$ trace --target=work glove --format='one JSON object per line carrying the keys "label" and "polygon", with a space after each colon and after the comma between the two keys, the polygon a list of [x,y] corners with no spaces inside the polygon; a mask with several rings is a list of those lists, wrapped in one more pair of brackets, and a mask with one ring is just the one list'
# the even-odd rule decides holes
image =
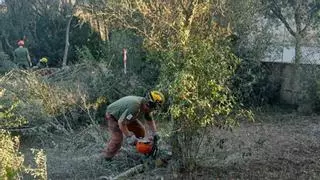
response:
{"label": "work glove", "polygon": [[134,136],[136,135],[130,135],[132,136],[127,136],[126,139],[127,144],[131,145],[132,146],[133,146],[137,143],[138,139]]}

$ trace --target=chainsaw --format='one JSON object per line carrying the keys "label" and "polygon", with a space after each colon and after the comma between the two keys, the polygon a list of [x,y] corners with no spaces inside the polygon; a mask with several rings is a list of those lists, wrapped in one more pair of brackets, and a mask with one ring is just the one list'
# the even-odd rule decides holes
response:
{"label": "chainsaw", "polygon": [[136,150],[140,153],[144,154],[145,156],[144,160],[143,161],[146,167],[162,167],[167,165],[169,160],[171,159],[171,155],[168,152],[164,151],[160,151],[159,146],[159,139],[156,135],[154,138],[150,140],[148,139],[139,139],[136,145]]}
{"label": "chainsaw", "polygon": [[136,144],[136,149],[138,152],[143,154],[147,156],[148,157],[156,158],[159,152],[158,143],[159,139],[156,135],[152,140],[148,139],[139,139]]}

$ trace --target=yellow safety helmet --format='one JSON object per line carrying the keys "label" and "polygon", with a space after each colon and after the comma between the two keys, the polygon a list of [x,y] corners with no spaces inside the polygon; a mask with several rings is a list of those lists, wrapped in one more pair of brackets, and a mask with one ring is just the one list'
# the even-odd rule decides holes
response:
{"label": "yellow safety helmet", "polygon": [[45,57],[44,57],[40,59],[40,62],[45,63],[49,62],[47,61],[49,60]]}
{"label": "yellow safety helmet", "polygon": [[157,91],[150,91],[147,96],[148,100],[156,105],[161,106],[163,105],[165,101],[165,97],[164,96],[161,92]]}

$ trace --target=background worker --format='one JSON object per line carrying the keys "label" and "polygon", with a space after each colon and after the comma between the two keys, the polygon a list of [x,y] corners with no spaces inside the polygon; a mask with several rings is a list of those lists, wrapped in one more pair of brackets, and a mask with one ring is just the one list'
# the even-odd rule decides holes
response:
{"label": "background worker", "polygon": [[39,61],[38,65],[37,63],[38,68],[47,68],[48,66],[48,58],[44,57],[42,57]]}
{"label": "background worker", "polygon": [[106,160],[111,160],[118,152],[122,145],[123,137],[124,137],[126,142],[130,145],[135,145],[138,139],[139,138],[143,138],[146,136],[146,132],[145,128],[139,119],[145,118],[146,123],[151,131],[151,137],[159,139],[155,122],[152,116],[152,112],[163,105],[164,101],[164,96],[161,92],[157,91],[150,91],[145,97],[135,96],[127,96],[120,99],[114,102],[107,107],[105,118],[107,120],[109,132],[110,132],[111,136],[110,140],[103,151],[103,155]]}
{"label": "background worker", "polygon": [[24,41],[19,39],[18,44],[19,47],[15,49],[13,54],[14,56],[14,62],[18,67],[23,69],[27,69],[32,66],[31,60],[28,49],[24,47]]}

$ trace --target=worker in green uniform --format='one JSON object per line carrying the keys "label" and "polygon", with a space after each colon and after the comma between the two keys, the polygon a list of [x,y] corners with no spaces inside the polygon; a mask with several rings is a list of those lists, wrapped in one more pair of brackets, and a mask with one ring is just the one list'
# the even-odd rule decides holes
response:
{"label": "worker in green uniform", "polygon": [[107,160],[111,160],[117,153],[121,147],[123,139],[130,145],[134,146],[138,139],[139,138],[144,138],[146,135],[146,131],[143,125],[140,120],[143,118],[145,119],[147,124],[151,131],[151,137],[159,139],[155,122],[152,116],[152,112],[159,107],[163,106],[164,100],[164,96],[161,92],[157,91],[150,91],[146,97],[134,96],[127,96],[120,99],[114,102],[108,106],[106,111],[105,118],[108,124],[109,132],[111,133],[111,137],[109,142],[106,147],[103,151],[103,157]]}
{"label": "worker in green uniform", "polygon": [[19,68],[23,69],[27,69],[32,66],[31,61],[31,60],[28,49],[24,47],[24,42],[25,41],[21,40],[17,42],[19,47],[15,49],[13,54],[14,56],[14,62]]}

